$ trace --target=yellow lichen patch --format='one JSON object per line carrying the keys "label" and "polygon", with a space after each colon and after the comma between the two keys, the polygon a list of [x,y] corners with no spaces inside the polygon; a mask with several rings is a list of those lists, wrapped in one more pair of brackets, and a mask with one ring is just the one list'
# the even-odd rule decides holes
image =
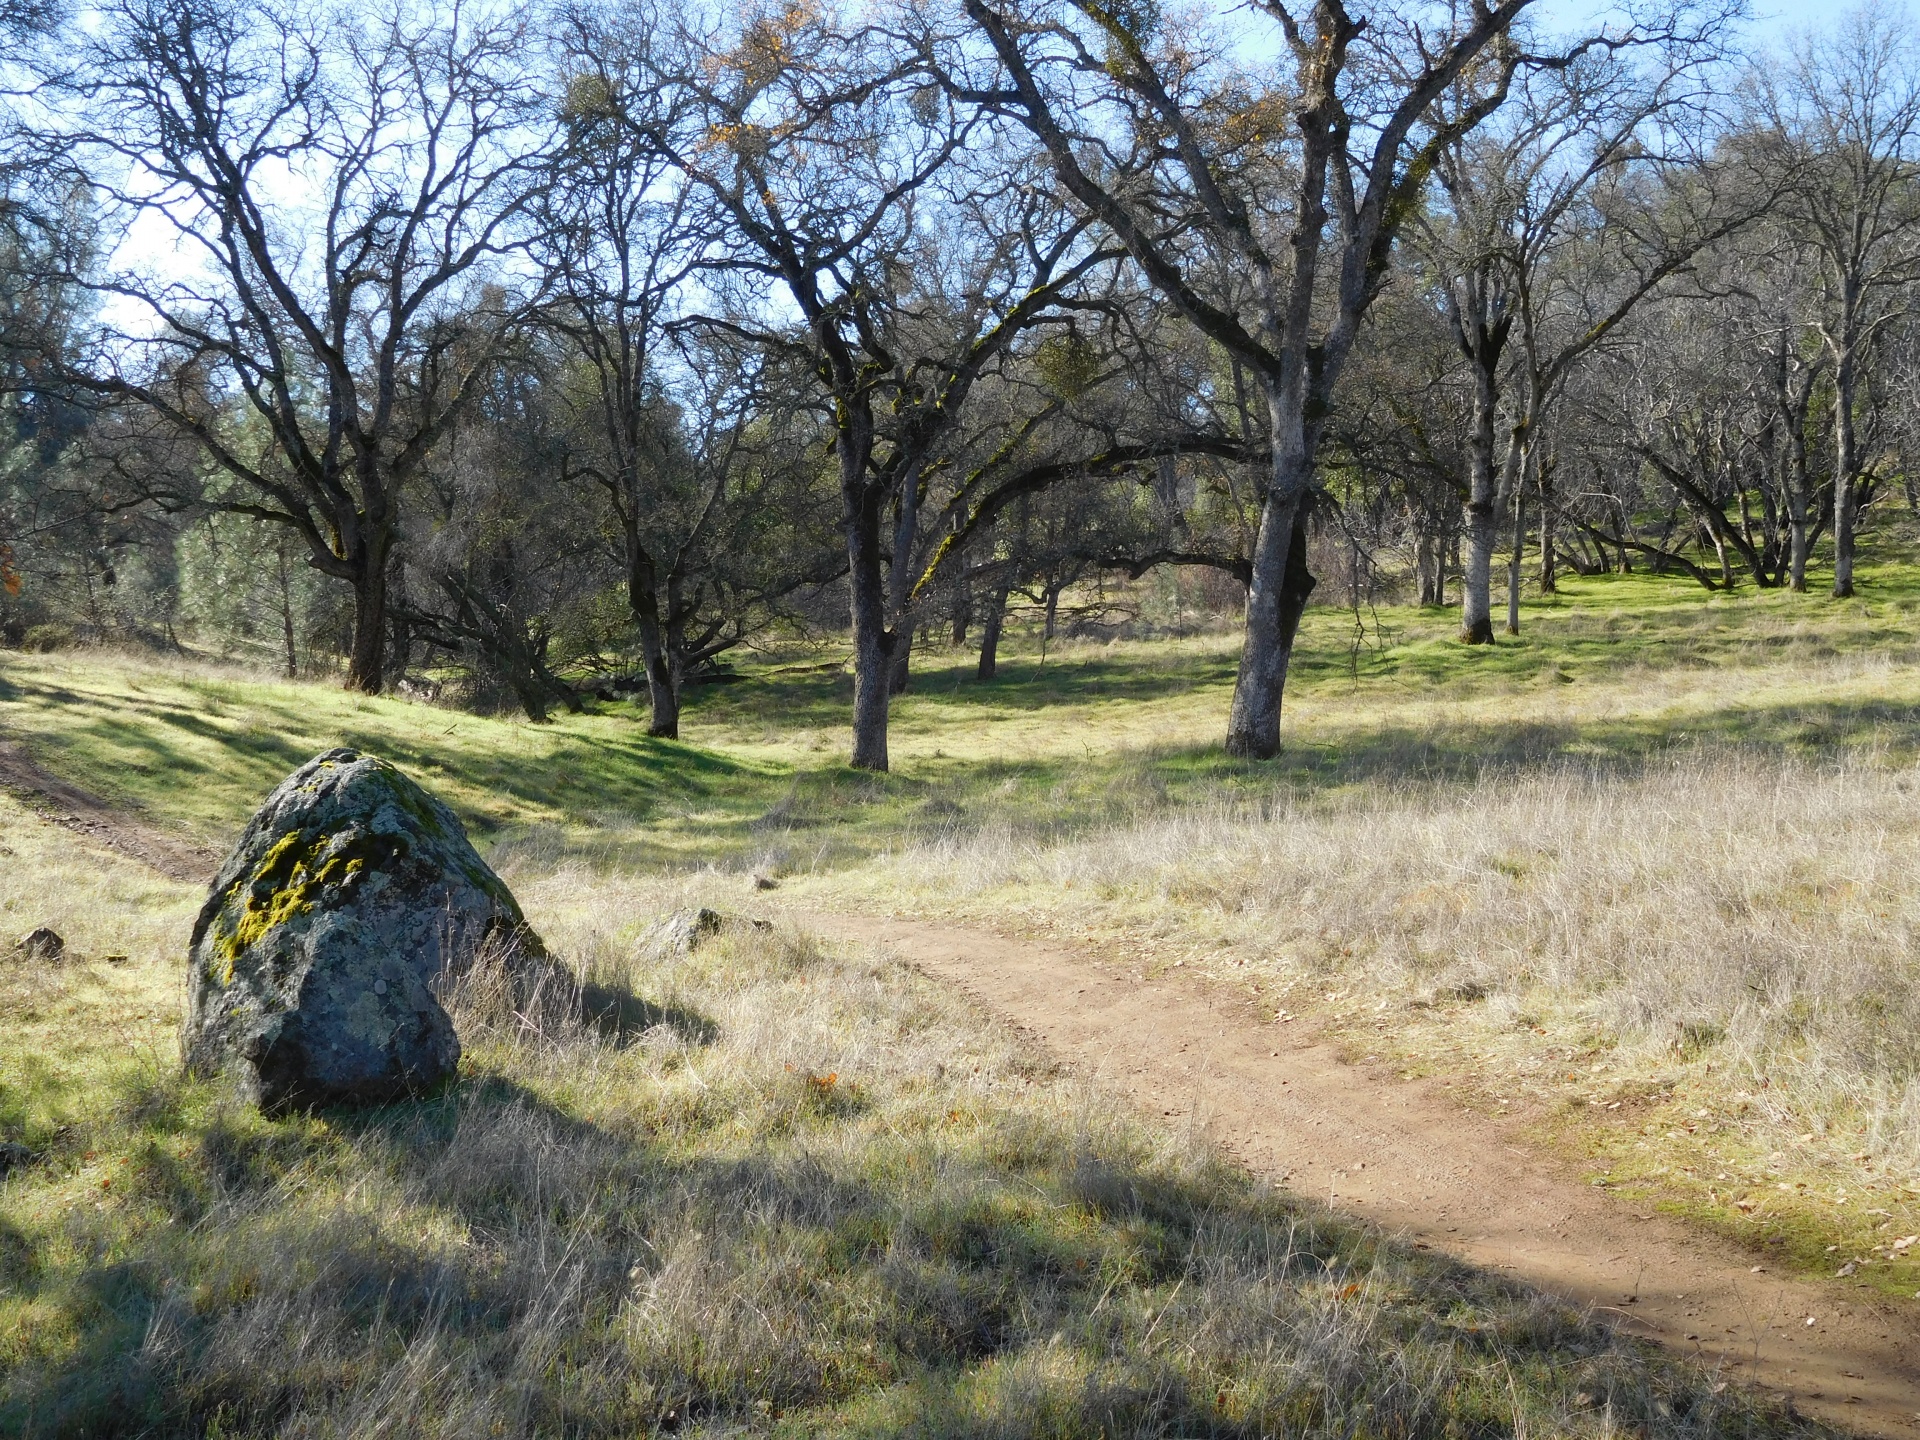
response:
{"label": "yellow lichen patch", "polygon": [[216,939],[216,952],[221,962],[220,983],[231,985],[238,956],[287,921],[313,910],[315,896],[324,886],[356,877],[365,869],[365,856],[346,854],[333,837],[322,835],[309,840],[297,830],[274,842],[244,885],[245,898],[229,935]]}

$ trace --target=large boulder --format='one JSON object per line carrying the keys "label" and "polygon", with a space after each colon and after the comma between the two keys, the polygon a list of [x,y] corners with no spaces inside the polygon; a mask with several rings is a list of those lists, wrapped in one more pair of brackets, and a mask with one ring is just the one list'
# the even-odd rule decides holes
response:
{"label": "large boulder", "polygon": [[454,814],[394,767],[348,748],[319,754],[280,784],[249,823],[216,879],[193,930],[183,1054],[195,1074],[231,1071],[265,1110],[344,1102],[382,1102],[420,1093],[454,1072],[461,1048],[439,994],[485,950],[513,964],[545,955],[507,888],[476,853]]}

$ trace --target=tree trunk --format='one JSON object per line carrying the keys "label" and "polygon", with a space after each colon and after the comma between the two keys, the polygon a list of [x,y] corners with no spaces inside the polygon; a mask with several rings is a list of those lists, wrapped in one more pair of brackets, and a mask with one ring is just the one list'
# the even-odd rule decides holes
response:
{"label": "tree trunk", "polygon": [[917,536],[920,481],[917,472],[907,474],[901,485],[896,499],[893,541],[887,577],[887,617],[892,631],[887,680],[889,696],[907,693],[910,682],[910,663],[913,639],[912,603],[913,553]]}
{"label": "tree trunk", "polygon": [[[887,596],[881,561],[881,496],[866,484],[863,458],[855,458],[844,434],[841,438],[843,493],[847,498],[846,537],[848,546],[850,605],[855,672],[852,754],[848,763],[855,768],[884,772],[889,768],[887,731],[891,673],[891,638],[886,627]],[[861,468],[848,476],[848,468],[856,463]]]}
{"label": "tree trunk", "polygon": [[1059,587],[1051,584],[1045,590],[1044,605],[1043,644],[1051,643],[1055,637],[1059,596],[1060,592]]}
{"label": "tree trunk", "polygon": [[639,635],[648,688],[650,711],[648,734],[654,738],[677,739],[680,714],[677,679],[659,601],[656,571],[652,559],[636,531],[630,528],[626,538],[628,561],[628,606]]}
{"label": "tree trunk", "polygon": [[1538,524],[1541,543],[1540,552],[1539,582],[1543,596],[1557,594],[1557,554],[1552,511],[1550,501],[1543,494],[1541,513]]}
{"label": "tree trunk", "polygon": [[957,649],[965,645],[972,614],[973,599],[963,568],[964,562],[963,557],[955,556],[956,577],[952,597],[950,647]]}
{"label": "tree trunk", "polygon": [[1506,631],[1510,636],[1520,635],[1520,597],[1525,534],[1524,485],[1515,485],[1513,493],[1513,530],[1512,551],[1509,562]]}
{"label": "tree trunk", "polygon": [[1807,490],[1806,448],[1803,430],[1791,430],[1787,440],[1787,478],[1785,502],[1789,532],[1788,570],[1790,590],[1803,593],[1806,589],[1806,571],[1810,541],[1810,500]]}
{"label": "tree trunk", "polygon": [[1267,759],[1279,753],[1281,708],[1292,647],[1300,616],[1315,580],[1307,571],[1305,498],[1312,464],[1303,441],[1304,425],[1285,423],[1282,404],[1270,399],[1274,438],[1274,477],[1264,503],[1254,546],[1242,651],[1230,713],[1226,748],[1229,754],[1252,759]]}
{"label": "tree trunk", "polygon": [[656,601],[644,617],[638,615],[650,708],[649,737],[678,740],[680,709],[673,663],[659,619]]}
{"label": "tree trunk", "polygon": [[355,601],[347,687],[368,694],[380,694],[384,687],[384,665],[387,642],[387,568],[384,547],[380,547],[382,553],[364,556],[354,583]]}
{"label": "tree trunk", "polygon": [[1714,546],[1721,578],[1721,589],[1731,590],[1733,586],[1733,575],[1725,539],[1718,527],[1711,527],[1710,537]]}
{"label": "tree trunk", "polygon": [[286,679],[293,680],[298,679],[298,661],[290,606],[283,597],[281,612]]}
{"label": "tree trunk", "polygon": [[1468,491],[1464,512],[1464,530],[1467,542],[1467,553],[1462,580],[1462,619],[1459,639],[1468,644],[1492,644],[1493,638],[1490,589],[1492,557],[1496,539],[1497,519],[1493,450],[1496,397],[1493,377],[1484,367],[1476,366],[1476,394],[1469,435]]}
{"label": "tree trunk", "polygon": [[994,588],[988,608],[982,619],[982,639],[976,679],[986,681],[994,679],[997,667],[997,650],[1000,638],[1009,589],[1003,584]]}
{"label": "tree trunk", "polygon": [[1471,498],[1466,505],[1464,530],[1467,546],[1462,583],[1462,619],[1459,639],[1466,644],[1491,644],[1494,638],[1491,619],[1490,580],[1497,518],[1490,492],[1485,499]]}
{"label": "tree trunk", "polygon": [[521,706],[523,712],[531,723],[544,725],[551,722],[551,714],[547,705],[543,687],[523,676],[517,674],[509,678],[509,684]]}
{"label": "tree trunk", "polygon": [[900,696],[908,691],[911,677],[910,660],[914,637],[911,628],[903,624],[893,633],[888,675],[888,692],[890,696]]}
{"label": "tree trunk", "polygon": [[412,627],[408,618],[411,608],[407,585],[407,573],[404,566],[390,561],[386,608],[389,618],[388,648],[383,674],[404,678],[410,666],[413,643]]}
{"label": "tree trunk", "polygon": [[1423,608],[1440,604],[1440,576],[1444,566],[1443,542],[1437,534],[1416,533],[1415,546],[1417,602]]}
{"label": "tree trunk", "polygon": [[547,687],[548,693],[560,699],[572,714],[583,713],[584,705],[579,692],[556,675],[547,664],[547,650],[550,636],[542,636],[532,650],[533,667],[540,681]]}
{"label": "tree trunk", "polygon": [[[1470,323],[1457,306],[1451,310],[1455,332],[1474,372],[1475,391],[1468,433],[1467,493],[1463,512],[1468,554],[1462,578],[1462,618],[1459,639],[1468,644],[1493,644],[1491,615],[1491,571],[1502,498],[1494,467],[1495,422],[1499,405],[1498,367],[1506,333],[1505,323]],[[1513,452],[1518,442],[1510,440],[1507,470],[1511,476]]]}
{"label": "tree trunk", "polygon": [[1852,355],[1843,353],[1835,372],[1835,420],[1834,527],[1834,573],[1832,593],[1835,599],[1853,596],[1855,505],[1854,479],[1857,456],[1854,416],[1855,373]]}
{"label": "tree trunk", "polygon": [[278,585],[279,611],[282,627],[286,676],[290,681],[298,677],[298,668],[292,608],[291,582],[285,544],[283,539],[276,547],[276,573]]}

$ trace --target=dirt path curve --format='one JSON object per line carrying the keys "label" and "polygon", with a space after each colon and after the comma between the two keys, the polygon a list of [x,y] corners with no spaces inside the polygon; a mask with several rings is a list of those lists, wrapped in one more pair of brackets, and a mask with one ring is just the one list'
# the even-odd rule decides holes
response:
{"label": "dirt path curve", "polygon": [[171,879],[188,882],[209,880],[218,868],[219,856],[140,822],[89,792],[65,782],[39,766],[15,743],[0,740],[0,790],[10,791],[46,820],[141,862]]}
{"label": "dirt path curve", "polygon": [[833,938],[882,946],[939,980],[954,983],[1062,1057],[1125,1089],[1141,1109],[1163,1120],[1185,1118],[1258,1173],[1469,1262],[1500,1270],[1608,1314],[1626,1329],[1792,1397],[1799,1409],[1859,1434],[1920,1437],[1920,1301],[1889,1302],[1862,1291],[1755,1272],[1753,1255],[1662,1216],[1644,1217],[1580,1179],[1569,1165],[1514,1144],[1498,1124],[1469,1112],[1427,1082],[1407,1082],[1345,1063],[1309,1035],[1292,1040],[1241,1000],[1190,981],[1146,978],[1132,967],[985,932],[912,921],[792,912],[789,919]]}

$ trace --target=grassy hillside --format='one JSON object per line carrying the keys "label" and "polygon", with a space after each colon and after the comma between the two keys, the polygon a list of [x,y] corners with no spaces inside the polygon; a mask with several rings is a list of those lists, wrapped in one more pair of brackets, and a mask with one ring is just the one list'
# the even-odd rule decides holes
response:
{"label": "grassy hillside", "polygon": [[1253,766],[1220,755],[1233,637],[1014,648],[996,683],[974,683],[969,658],[932,649],[896,710],[891,776],[842,767],[849,686],[832,650],[779,657],[691,698],[684,744],[649,741],[626,704],[542,727],[142,657],[0,654],[0,729],[50,770],[217,849],[277,779],[321,747],[350,743],[399,761],[458,808],[567,961],[631,999],[611,1029],[558,1015],[535,1032],[474,1002],[462,1081],[428,1108],[266,1123],[175,1077],[180,962],[196,893],[99,854],[0,796],[0,927],[56,926],[80,958],[0,975],[0,1134],[42,1157],[0,1185],[0,1428],[37,1434],[472,1433],[1220,1434],[1727,1433],[1787,1425],[1512,1292],[1378,1244],[1122,1119],[909,975],[784,936],[671,960],[638,943],[650,917],[691,896],[738,908],[754,870],[803,903],[944,913],[1205,971],[1365,1053],[1435,1074],[1590,1159],[1595,1180],[1719,1226],[1781,1260],[1913,1296],[1920,1271],[1891,1241],[1920,1230],[1920,818],[1920,577],[1881,566],[1856,599],[1704,592],[1647,576],[1571,581],[1516,642],[1465,650],[1444,613],[1314,611],[1289,699],[1286,756]]}
{"label": "grassy hillside", "polygon": [[1162,641],[1007,646],[999,680],[977,684],[969,656],[922,648],[911,693],[894,704],[891,776],[858,775],[843,768],[852,681],[835,646],[747,668],[748,682],[690,692],[682,744],[648,740],[626,702],[541,727],[144,656],[0,653],[0,726],[56,773],[208,842],[224,843],[272,783],[319,748],[346,743],[384,753],[435,786],[483,836],[637,865],[751,864],[778,849],[796,869],[842,868],[962,813],[1054,836],[1216,798],[1319,794],[1374,780],[1471,778],[1490,765],[1540,765],[1576,758],[1632,769],[1673,752],[1712,743],[1822,760],[1857,754],[1885,764],[1914,757],[1920,701],[1920,570],[1868,566],[1859,600],[1750,592],[1715,597],[1668,577],[1571,577],[1550,605],[1529,605],[1524,637],[1477,649],[1455,644],[1452,613],[1406,609],[1367,612],[1363,634],[1347,611],[1311,610],[1288,694],[1285,755],[1252,766],[1219,753],[1238,645],[1235,633]]}

